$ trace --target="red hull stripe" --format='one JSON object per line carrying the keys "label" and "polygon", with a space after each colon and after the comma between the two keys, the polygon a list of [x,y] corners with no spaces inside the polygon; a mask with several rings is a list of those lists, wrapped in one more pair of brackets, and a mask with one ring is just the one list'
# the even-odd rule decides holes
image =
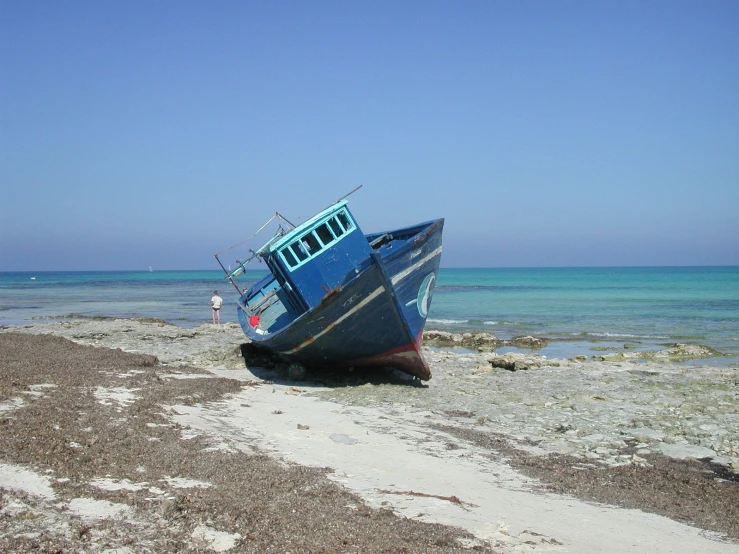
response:
{"label": "red hull stripe", "polygon": [[422,355],[420,349],[420,342],[413,343],[400,346],[382,353],[363,358],[352,360],[344,365],[349,365],[370,367],[375,366],[382,366],[386,365],[404,369],[403,370],[424,380],[431,379],[431,372]]}

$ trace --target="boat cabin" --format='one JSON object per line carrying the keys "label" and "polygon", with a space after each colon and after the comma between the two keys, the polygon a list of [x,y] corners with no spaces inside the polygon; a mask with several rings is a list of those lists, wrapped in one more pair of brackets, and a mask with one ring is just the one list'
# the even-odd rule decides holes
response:
{"label": "boat cabin", "polygon": [[247,318],[251,318],[252,326],[257,320],[252,316],[259,316],[259,330],[267,332],[281,328],[306,311],[314,307],[335,288],[341,285],[347,277],[359,272],[369,264],[372,248],[350,212],[345,199],[337,203],[282,236],[275,237],[257,251],[256,255],[263,259],[271,273],[248,291],[239,302]]}

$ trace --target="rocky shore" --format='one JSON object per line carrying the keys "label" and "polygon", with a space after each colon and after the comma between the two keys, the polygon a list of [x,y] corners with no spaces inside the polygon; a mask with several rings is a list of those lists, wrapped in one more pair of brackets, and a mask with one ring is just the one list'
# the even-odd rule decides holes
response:
{"label": "rocky shore", "polygon": [[[620,352],[583,359],[548,359],[534,353],[495,355],[490,336],[455,337],[431,332],[425,336],[425,355],[434,373],[431,382],[421,385],[393,372],[347,372],[340,374],[309,374],[305,381],[287,381],[287,368],[271,360],[242,358],[242,331],[234,324],[183,329],[157,321],[71,319],[67,321],[0,329],[0,333],[60,336],[81,344],[149,356],[152,366],[140,370],[155,383],[184,383],[193,374],[200,386],[151,397],[152,407],[159,402],[160,420],[149,422],[178,431],[180,443],[188,433],[211,442],[201,448],[228,456],[246,453],[306,466],[333,468],[327,477],[358,497],[371,513],[391,513],[399,521],[448,526],[443,544],[417,543],[416,547],[355,550],[340,545],[322,550],[298,547],[293,552],[422,551],[584,552],[595,539],[601,551],[644,551],[627,548],[617,529],[629,529],[631,540],[657,551],[739,552],[739,461],[738,368],[684,362],[711,354],[694,345],[676,345],[659,352],[629,357]],[[3,381],[0,415],[11,421],[28,406],[35,393],[44,398],[54,383],[26,375],[28,390]],[[386,477],[372,475],[382,469],[357,453],[382,448],[410,467],[389,469]],[[130,418],[149,382],[115,387],[113,380],[105,386],[132,400],[121,404],[122,416]],[[260,551],[244,527],[230,526],[233,551]],[[5,531],[19,531],[9,506],[27,499],[10,498],[6,479],[2,511]],[[592,523],[602,516],[612,530],[596,539],[574,522],[586,517]],[[6,455],[2,462],[49,469],[50,462]],[[414,464],[445,475],[428,482],[409,468]],[[120,501],[137,506],[136,493],[117,492]],[[194,522],[178,545],[193,547]],[[97,478],[123,479],[101,464]],[[226,533],[229,526],[219,519],[206,528]],[[524,336],[515,345],[521,348],[538,348]],[[548,521],[547,510],[562,510],[561,517]],[[467,346],[466,353],[446,350],[447,346]],[[217,551],[216,540],[197,543]],[[135,466],[127,480],[135,484]]]}

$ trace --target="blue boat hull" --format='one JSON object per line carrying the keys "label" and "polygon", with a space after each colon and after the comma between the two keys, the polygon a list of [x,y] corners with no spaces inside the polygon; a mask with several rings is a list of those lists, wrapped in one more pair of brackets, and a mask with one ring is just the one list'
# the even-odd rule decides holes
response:
{"label": "blue boat hull", "polygon": [[287,360],[299,362],[309,367],[369,367],[378,366],[393,367],[424,380],[430,379],[431,373],[421,351],[422,335],[440,262],[443,219],[429,224],[397,250],[390,252],[374,251],[364,269],[351,272],[342,285],[327,292],[318,305],[301,315],[279,330],[263,334],[249,324],[247,311],[242,307],[239,311],[239,320],[246,335],[256,344],[271,350]]}

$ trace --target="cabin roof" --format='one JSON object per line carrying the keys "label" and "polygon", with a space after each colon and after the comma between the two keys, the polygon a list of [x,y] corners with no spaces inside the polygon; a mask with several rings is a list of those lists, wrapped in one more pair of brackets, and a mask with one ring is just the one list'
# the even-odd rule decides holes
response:
{"label": "cabin roof", "polygon": [[321,222],[342,209],[349,202],[346,200],[341,200],[320,212],[308,220],[288,232],[277,240],[272,239],[261,248],[258,253],[262,254],[274,252],[278,250],[295,239],[299,235],[304,233],[319,225]]}

